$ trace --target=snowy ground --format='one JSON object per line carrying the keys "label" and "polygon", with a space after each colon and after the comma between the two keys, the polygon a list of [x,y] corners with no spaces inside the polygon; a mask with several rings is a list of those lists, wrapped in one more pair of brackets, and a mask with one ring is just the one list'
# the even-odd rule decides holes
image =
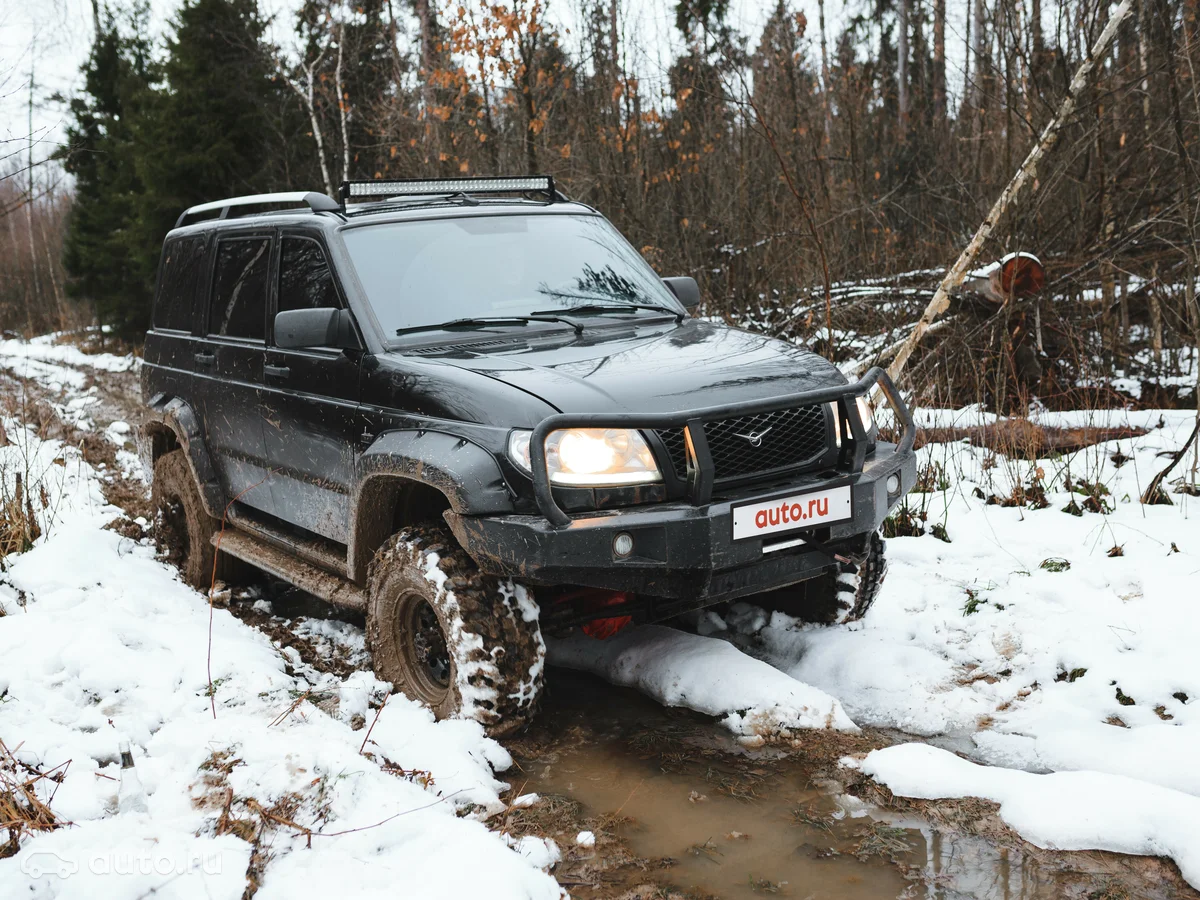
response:
{"label": "snowy ground", "polygon": [[[377,712],[387,690],[366,671],[341,679],[304,667],[297,656],[219,608],[210,613],[206,598],[180,583],[174,570],[157,560],[153,546],[102,528],[121,512],[105,503],[96,473],[72,446],[41,440],[11,420],[4,423],[11,444],[0,449],[0,470],[11,484],[15,471],[36,473],[54,498],[54,522],[31,550],[9,558],[0,594],[0,739],[17,760],[44,771],[68,762],[60,784],[43,780],[40,794],[69,826],[22,841],[20,853],[0,861],[0,897],[242,897],[249,871],[262,883],[256,898],[337,896],[353,883],[355,896],[558,898],[561,890],[546,871],[559,851],[534,837],[512,841],[483,824],[490,814],[503,810],[501,773],[512,764],[508,753],[471,721],[435,722],[426,708],[395,695]],[[13,359],[5,343],[0,358],[8,370],[47,385],[79,385],[94,359]],[[117,812],[120,742],[129,741],[148,812]],[[338,640],[337,627],[312,625],[314,639]]]}
{"label": "snowy ground", "polygon": [[[1147,428],[1149,434],[1038,462],[1010,461],[964,443],[929,445],[918,453],[930,476],[929,493],[910,495],[909,505],[946,528],[951,544],[929,535],[888,540],[889,573],[880,598],[863,622],[842,628],[806,627],[778,613],[768,618],[741,604],[717,634],[800,681],[836,697],[857,724],[899,729],[993,766],[1035,773],[1078,773],[1073,779],[1019,778],[965,764],[947,749],[894,747],[871,754],[868,770],[899,794],[923,798],[975,795],[1003,801],[1005,819],[1034,844],[1063,849],[1105,849],[1173,857],[1192,886],[1200,887],[1200,669],[1194,652],[1200,644],[1200,498],[1172,492],[1173,506],[1143,506],[1138,499],[1152,475],[1166,464],[1158,453],[1179,448],[1196,420],[1193,412],[1044,413],[1039,422],[1063,426],[1127,424]],[[982,497],[1010,496],[1015,480],[1027,484],[1040,470],[1048,504],[1044,509],[990,505]],[[1084,511],[1086,495],[1065,490],[1066,478],[1092,485],[1107,514]],[[976,411],[926,411],[926,424],[979,422]],[[1081,515],[1062,511],[1074,501]]]}
{"label": "snowy ground", "polygon": [[[804,727],[887,726],[921,739],[848,761],[904,796],[994,798],[1009,825],[1040,846],[1171,856],[1192,884],[1200,888],[1200,712],[1199,646],[1200,498],[1171,492],[1175,506],[1141,506],[1137,497],[1195,422],[1192,413],[1169,412],[1044,414],[1043,424],[1141,425],[1149,434],[1034,463],[1008,460],[963,443],[930,445],[919,452],[927,491],[910,496],[909,506],[946,530],[950,544],[929,535],[888,540],[890,571],[879,601],[861,624],[818,629],[744,605],[706,622],[709,638],[656,628],[627,631],[607,643],[552,643],[551,660],[597,672],[670,703],[704,710],[743,738],[788,737]],[[34,472],[53,494],[52,525],[29,552],[9,557],[0,597],[0,739],[21,761],[46,769],[71,760],[51,806],[73,826],[25,840],[18,856],[0,860],[0,897],[60,897],[241,896],[249,868],[262,883],[257,897],[327,895],[354,883],[358,896],[406,889],[407,896],[560,896],[548,869],[558,850],[535,839],[515,843],[484,824],[500,808],[509,755],[471,722],[434,723],[427,711],[396,695],[372,724],[385,690],[366,672],[341,678],[314,670],[220,608],[211,618],[213,698],[208,696],[209,607],[142,543],[102,528],[119,513],[103,501],[96,474],[73,447],[38,439],[9,419],[0,470]],[[132,358],[87,355],[44,339],[32,343],[0,342],[0,369],[64,394],[54,407],[64,420],[126,446],[128,426],[93,423],[91,375],[133,370]],[[115,812],[119,742],[128,739],[147,796],[148,814]],[[1045,488],[1046,508],[990,505],[984,499],[1034,482]],[[362,657],[355,633],[313,621],[310,636]],[[922,425],[973,425],[988,419],[976,410],[921,412]],[[70,877],[28,875],[37,857],[75,866]]]}

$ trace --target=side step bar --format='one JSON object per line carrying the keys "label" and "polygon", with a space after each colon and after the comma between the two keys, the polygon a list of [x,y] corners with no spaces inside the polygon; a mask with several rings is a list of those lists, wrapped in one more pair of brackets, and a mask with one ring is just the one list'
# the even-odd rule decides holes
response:
{"label": "side step bar", "polygon": [[227,530],[222,534],[213,535],[212,543],[220,547],[220,552],[227,553],[330,603],[346,609],[365,613],[367,605],[367,595],[364,589],[339,576],[294,556],[266,541],[241,531]]}

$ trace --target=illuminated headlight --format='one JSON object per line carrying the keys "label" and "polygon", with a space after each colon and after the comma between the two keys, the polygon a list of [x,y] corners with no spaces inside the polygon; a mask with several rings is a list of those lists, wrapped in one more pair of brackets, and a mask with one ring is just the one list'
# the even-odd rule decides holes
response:
{"label": "illuminated headlight", "polygon": [[[662,477],[649,446],[638,431],[626,429],[578,428],[552,431],[546,441],[546,460],[551,483],[561,485],[583,487],[623,486],[660,482]],[[512,462],[526,472],[532,473],[530,450],[531,431],[515,430],[509,436],[508,455]]]}
{"label": "illuminated headlight", "polygon": [[870,403],[866,397],[861,395],[856,398],[856,406],[864,431],[868,436],[872,434],[876,426],[872,408]]}

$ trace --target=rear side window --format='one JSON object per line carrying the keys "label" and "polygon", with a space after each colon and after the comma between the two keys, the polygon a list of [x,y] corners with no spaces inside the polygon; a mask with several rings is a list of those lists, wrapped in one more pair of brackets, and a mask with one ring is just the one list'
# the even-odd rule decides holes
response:
{"label": "rear side window", "polygon": [[188,237],[171,241],[164,245],[158,291],[154,305],[153,324],[154,329],[167,329],[191,332],[193,323],[193,313],[198,295],[198,287],[202,281],[205,252],[205,240],[201,237]]}
{"label": "rear side window", "polygon": [[284,237],[281,248],[278,311],[325,308],[336,308],[340,306],[334,284],[333,276],[324,251],[319,243],[308,238]]}
{"label": "rear side window", "polygon": [[209,313],[208,334],[263,340],[271,242],[269,238],[224,239],[218,243],[212,297]]}

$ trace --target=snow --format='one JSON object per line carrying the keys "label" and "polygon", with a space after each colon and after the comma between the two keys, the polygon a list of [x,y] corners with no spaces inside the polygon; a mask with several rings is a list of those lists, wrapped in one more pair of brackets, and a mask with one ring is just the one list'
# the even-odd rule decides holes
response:
{"label": "snow", "polygon": [[580,634],[548,642],[548,658],[551,664],[591,672],[620,685],[634,687],[668,706],[680,706],[720,718],[722,725],[752,744],[769,737],[792,737],[797,730],[816,728],[858,730],[836,699],[738,651],[726,642],[657,625],[627,628],[603,642]]}
{"label": "snow", "polygon": [[[295,656],[221,609],[210,611],[206,599],[181,583],[174,570],[156,559],[154,548],[101,527],[120,512],[104,502],[96,475],[72,447],[35,438],[7,423],[12,445],[0,449],[0,469],[9,474],[25,453],[31,467],[59,479],[48,487],[61,494],[54,522],[30,551],[9,558],[0,597],[0,739],[21,761],[46,768],[71,761],[51,807],[70,826],[24,839],[19,854],[0,861],[0,898],[98,897],[239,898],[245,889],[252,848],[244,839],[217,829],[227,802],[234,816],[260,825],[254,811],[284,803],[285,817],[298,825],[274,828],[264,841],[259,900],[337,895],[353,883],[355,897],[392,896],[401,882],[408,897],[560,897],[560,888],[544,870],[558,859],[554,844],[527,839],[517,843],[488,830],[484,818],[504,809],[497,773],[512,765],[510,756],[473,721],[435,722],[430,711],[400,695],[392,696],[373,725],[363,754],[364,732],[351,729],[352,719],[372,719],[388,688],[363,671],[344,679],[294,666]],[[149,813],[117,812],[121,741],[129,741]],[[336,627],[313,625],[328,641],[340,640]],[[212,700],[207,669],[210,626]]]}
{"label": "snow", "polygon": [[998,802],[1002,819],[1030,842],[1042,848],[1065,850],[1099,849],[1131,854],[1165,856],[1174,859],[1186,881],[1200,887],[1200,798],[1182,792],[1159,787],[1132,778],[1087,771],[1072,771],[1042,774],[978,765],[931,745],[910,743],[873,751],[861,762],[861,769],[901,796],[922,799],[978,797]]}
{"label": "snow", "polygon": [[[1200,569],[1200,509],[1197,498],[1172,491],[1173,506],[1143,506],[1137,498],[1166,460],[1159,455],[1182,446],[1196,419],[1192,411],[1114,411],[1037,414],[1034,421],[1062,427],[1131,425],[1148,429],[1148,434],[1034,462],[1007,459],[963,442],[927,445],[919,453],[919,467],[941,466],[933,492],[910,494],[908,507],[927,516],[927,524],[944,523],[952,544],[928,535],[887,540],[889,572],[878,601],[862,622],[838,628],[807,626],[777,612],[760,628],[726,621],[726,631],[712,631],[802,682],[836,696],[858,724],[897,729],[967,753],[976,762],[1030,772],[1078,773],[1114,787],[1096,800],[1110,810],[1089,846],[1152,847],[1155,840],[1167,841],[1143,815],[1143,797],[1178,797],[1181,810],[1200,797],[1200,667],[1194,664],[1200,624],[1195,585]],[[976,495],[1008,497],[1017,481],[1028,484],[1040,469],[1047,494],[1047,508],[992,506]],[[1081,506],[1086,497],[1066,491],[1066,478],[1105,485],[1108,514],[1063,512],[1072,500]],[[974,411],[924,410],[920,416],[931,424],[973,424]],[[896,755],[887,772],[895,778],[915,756]],[[1130,839],[1130,825],[1109,833],[1106,822],[1141,823],[1137,841]],[[1055,558],[1069,561],[1065,572],[1043,562]],[[1057,831],[1028,829],[1051,843]],[[1086,843],[1083,832],[1071,832],[1072,847]],[[935,780],[921,796],[942,796]],[[1184,477],[1190,458],[1174,474]]]}
{"label": "snow", "polygon": [[116,373],[134,371],[140,366],[140,359],[131,355],[117,355],[109,353],[86,354],[74,344],[64,340],[62,334],[47,334],[28,341],[17,339],[0,340],[0,368],[20,377],[31,378],[46,387],[56,390],[70,389],[78,391],[85,388],[91,376],[89,370]]}
{"label": "snow", "polygon": [[[852,763],[900,795],[925,798],[979,796],[999,802],[1003,820],[1035,845],[1171,856],[1191,884],[1200,887],[1200,667],[1193,661],[1199,644],[1200,500],[1176,490],[1192,469],[1185,459],[1167,484],[1174,506],[1141,506],[1138,496],[1195,424],[1192,412],[1115,410],[1031,413],[1044,426],[1144,427],[1147,434],[1036,462],[1010,460],[963,441],[924,446],[918,457],[932,484],[907,502],[926,527],[944,524],[950,544],[929,535],[888,539],[889,576],[865,620],[841,627],[813,627],[746,602],[696,617],[695,634],[657,625],[628,628],[605,642],[578,635],[548,642],[547,662],[583,670],[714,717],[748,744],[796,740],[802,728],[885,727],[928,740],[889,747]],[[10,495],[17,470],[51,497],[35,547],[5,560],[0,597],[0,740],[24,762],[48,767],[71,761],[51,807],[73,825],[24,840],[17,856],[0,861],[0,900],[7,897],[240,897],[253,848],[234,833],[217,834],[229,790],[234,816],[260,824],[252,810],[283,803],[296,827],[276,827],[261,859],[259,898],[319,896],[354,886],[355,896],[392,895],[401,882],[408,896],[560,897],[548,872],[562,856],[552,840],[491,833],[487,817],[502,810],[509,754],[473,721],[435,722],[426,708],[395,694],[374,718],[388,689],[364,669],[342,679],[316,670],[223,610],[213,610],[145,545],[101,528],[120,512],[105,503],[96,474],[73,447],[42,440],[9,419],[0,472]],[[0,369],[64,392],[55,409],[64,420],[88,429],[100,401],[90,383],[94,373],[135,370],[134,358],[89,355],[45,337],[32,342],[0,341]],[[368,670],[362,630],[336,621],[306,620],[296,633]],[[128,739],[149,812],[117,813],[120,743]],[[970,426],[995,420],[979,408],[916,411],[925,427]],[[1033,481],[1045,486],[1047,508],[988,504]],[[1062,511],[1087,499],[1068,483],[1097,485],[1105,513]],[[503,600],[528,622],[539,614],[531,597],[519,590]],[[131,437],[128,424],[114,421],[101,434],[120,447]],[[208,697],[209,627],[214,697]],[[527,682],[542,676],[540,659]]]}

